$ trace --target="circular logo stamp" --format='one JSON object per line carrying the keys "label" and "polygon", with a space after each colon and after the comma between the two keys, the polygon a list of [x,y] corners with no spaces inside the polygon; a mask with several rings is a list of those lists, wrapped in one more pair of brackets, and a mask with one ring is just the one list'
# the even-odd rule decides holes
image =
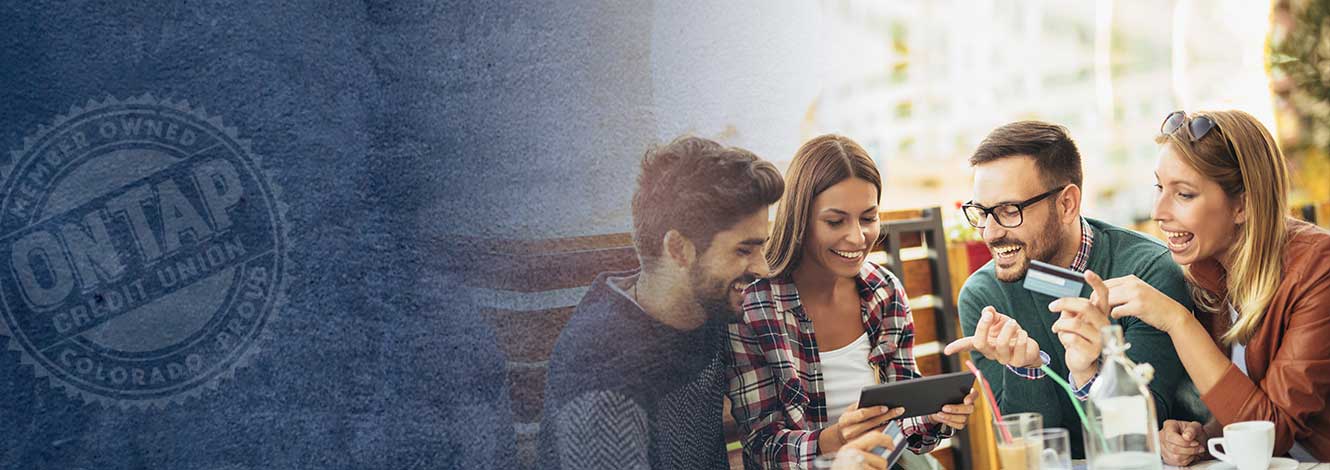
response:
{"label": "circular logo stamp", "polygon": [[145,97],[87,103],[26,138],[22,149],[0,164],[0,263],[0,333],[9,336],[8,346],[56,386],[85,400],[128,407],[166,406],[215,387],[251,357],[273,314],[284,303],[287,240],[279,194],[245,141],[219,119],[187,104]]}

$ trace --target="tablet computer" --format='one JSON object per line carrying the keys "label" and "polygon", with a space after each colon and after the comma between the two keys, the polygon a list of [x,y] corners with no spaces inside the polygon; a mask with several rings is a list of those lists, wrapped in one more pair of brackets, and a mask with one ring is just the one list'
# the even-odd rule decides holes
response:
{"label": "tablet computer", "polygon": [[905,412],[900,418],[909,418],[933,414],[941,411],[944,405],[962,403],[974,385],[974,375],[969,370],[909,380],[868,386],[862,389],[859,404],[860,408],[872,406],[905,407]]}

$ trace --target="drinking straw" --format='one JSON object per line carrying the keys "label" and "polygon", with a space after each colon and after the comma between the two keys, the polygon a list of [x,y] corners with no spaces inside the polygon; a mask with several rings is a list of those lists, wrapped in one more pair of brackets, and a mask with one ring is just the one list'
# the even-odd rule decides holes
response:
{"label": "drinking straw", "polygon": [[996,422],[1005,442],[1011,442],[1013,439],[1008,428],[1004,422],[996,400],[990,386],[978,368],[974,365],[972,361],[967,360],[965,364],[975,375],[978,379],[988,401],[991,406]]}
{"label": "drinking straw", "polygon": [[1100,439],[1102,448],[1107,449],[1108,447],[1107,442],[1099,431],[1097,424],[1088,419],[1080,403],[1080,399],[1076,396],[1072,387],[1062,378],[1046,365],[1039,367],[1044,371],[1047,376],[1051,378],[1062,387],[1069,397],[1074,408],[1087,429],[1094,435]]}

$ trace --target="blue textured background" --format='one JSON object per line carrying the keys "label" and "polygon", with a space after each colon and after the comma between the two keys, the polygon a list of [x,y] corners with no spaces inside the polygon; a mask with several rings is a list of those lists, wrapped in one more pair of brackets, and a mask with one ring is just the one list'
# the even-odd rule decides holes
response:
{"label": "blue textured background", "polygon": [[[478,124],[503,119],[475,106],[501,103],[515,84],[504,81],[501,60],[513,45],[483,49],[474,38],[501,37],[520,16],[487,6],[424,2],[156,2],[64,1],[5,1],[0,26],[0,148],[15,150],[39,127],[87,100],[152,94],[205,108],[250,139],[290,208],[289,303],[268,326],[273,334],[246,368],[198,398],[160,410],[123,410],[70,398],[41,379],[11,351],[0,352],[0,468],[483,468],[505,466],[513,431],[502,379],[502,362],[492,337],[457,293],[456,263],[433,252],[434,241],[444,233],[519,233],[513,213],[498,215],[498,224],[481,224],[484,213],[515,199],[494,192],[493,152],[477,134]],[[520,183],[524,175],[508,174],[506,183]],[[521,167],[521,158],[508,161],[509,169]]]}

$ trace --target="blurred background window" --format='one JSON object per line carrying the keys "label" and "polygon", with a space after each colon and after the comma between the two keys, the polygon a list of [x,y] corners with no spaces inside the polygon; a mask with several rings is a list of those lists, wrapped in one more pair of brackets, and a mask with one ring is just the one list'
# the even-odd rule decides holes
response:
{"label": "blurred background window", "polygon": [[969,199],[971,179],[966,159],[989,130],[1019,119],[1040,119],[1068,126],[1082,153],[1086,176],[1085,213],[1123,225],[1147,220],[1153,199],[1154,138],[1161,120],[1170,110],[1233,109],[1247,110],[1275,130],[1276,112],[1267,63],[1267,45],[1272,23],[1272,3],[1249,0],[1018,1],[1014,0],[898,1],[836,0],[819,2],[754,2],[752,10],[697,1],[655,6],[651,47],[658,140],[667,140],[682,132],[693,132],[754,150],[784,170],[801,141],[825,132],[842,133],[864,144],[885,171],[884,208],[940,206],[952,211],[956,201]]}

